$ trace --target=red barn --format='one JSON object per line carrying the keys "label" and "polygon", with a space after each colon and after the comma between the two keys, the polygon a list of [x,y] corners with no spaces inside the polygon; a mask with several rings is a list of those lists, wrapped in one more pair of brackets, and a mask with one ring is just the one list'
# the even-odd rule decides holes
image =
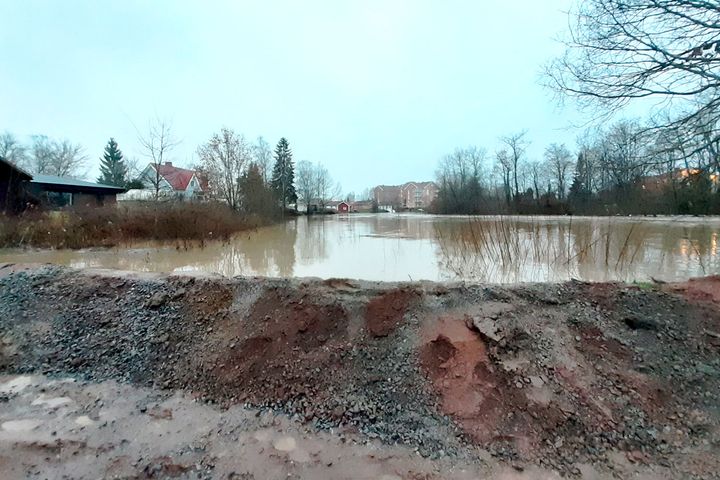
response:
{"label": "red barn", "polygon": [[348,203],[343,201],[343,202],[338,203],[337,208],[338,213],[348,213],[350,209],[350,208]]}

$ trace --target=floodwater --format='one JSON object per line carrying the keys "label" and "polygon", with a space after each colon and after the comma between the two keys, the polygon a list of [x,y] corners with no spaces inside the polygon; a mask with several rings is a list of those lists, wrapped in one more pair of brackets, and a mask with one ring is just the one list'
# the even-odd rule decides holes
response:
{"label": "floodwater", "polygon": [[562,281],[572,278],[590,281],[646,281],[652,279],[672,281],[720,273],[720,219],[685,217],[632,218],[622,217],[496,217],[439,216],[416,214],[353,214],[293,219],[284,223],[241,234],[228,242],[206,243],[203,247],[178,244],[140,245],[109,249],[64,250],[0,250],[0,262],[33,262],[62,264],[74,267],[96,267],[138,271],[219,273],[226,276],[247,275],[251,276],[345,278],[393,281],[424,280],[460,280],[476,282],[509,283],[533,281]]}

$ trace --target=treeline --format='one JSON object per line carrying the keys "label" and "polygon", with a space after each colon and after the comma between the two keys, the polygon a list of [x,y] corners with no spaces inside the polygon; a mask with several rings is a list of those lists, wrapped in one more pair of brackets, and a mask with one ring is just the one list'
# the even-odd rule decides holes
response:
{"label": "treeline", "polygon": [[[296,209],[299,201],[307,205],[316,204],[324,207],[328,201],[340,196],[340,186],[334,183],[327,169],[320,164],[302,160],[298,165],[296,178],[293,154],[287,139],[281,137],[274,150],[261,135],[253,142],[229,128],[223,128],[196,149],[198,162],[193,168],[207,190],[203,198],[223,201],[234,211],[266,217],[281,215],[289,209]],[[149,162],[141,164],[137,158],[127,159],[114,138],[110,138],[99,161],[100,176],[96,179],[98,183],[134,189],[150,190],[155,201],[163,198],[164,181],[159,167],[170,161],[179,142],[168,122],[158,119],[149,122],[147,130],[137,135],[141,154]],[[31,173],[81,178],[87,176],[89,160],[83,147],[68,140],[54,140],[42,135],[32,136],[29,144],[22,143],[10,131],[0,135],[0,156]]]}
{"label": "treeline", "polygon": [[4,158],[16,165],[34,173],[61,176],[67,176],[78,175],[86,164],[87,158],[82,147],[66,139],[58,140],[50,138],[44,135],[35,135],[31,137],[29,145],[19,141],[16,136],[9,132],[5,132],[0,135],[0,157]]}
{"label": "treeline", "polygon": [[708,141],[700,126],[694,131],[660,128],[634,120],[621,120],[604,129],[597,129],[584,133],[572,152],[565,144],[550,144],[541,159],[529,159],[526,153],[529,143],[526,132],[500,138],[500,147],[490,156],[485,149],[474,147],[459,149],[441,160],[437,172],[439,193],[432,210],[440,213],[487,214],[579,214],[602,215],[627,214],[720,214],[720,199],[717,174],[720,169],[717,141]]}
{"label": "treeline", "polygon": [[637,100],[654,103],[648,121],[624,120],[586,132],[572,151],[563,145],[549,145],[542,159],[530,159],[526,157],[527,135],[522,133],[501,139],[499,148],[492,156],[477,148],[458,150],[441,161],[437,174],[440,193],[434,206],[437,211],[448,213],[530,213],[619,214],[720,214],[718,175],[720,168],[720,87],[718,67],[720,63],[720,43],[717,39],[717,19],[720,9],[717,2],[687,2],[672,0],[576,0],[570,11],[564,52],[544,67],[544,83],[563,97],[577,100],[577,105],[598,120],[612,117]]}
{"label": "treeline", "polygon": [[[50,138],[44,135],[33,135],[28,144],[21,142],[14,134],[6,131],[0,135],[0,157],[34,174],[51,175],[63,177],[80,178],[87,176],[87,170],[89,166],[89,159],[84,149],[81,145],[66,139],[59,140]],[[100,159],[99,169],[101,174],[97,179],[98,183],[129,188],[143,188],[142,182],[139,181],[138,159],[126,159],[114,138],[110,138]]]}
{"label": "treeline", "polygon": [[[207,180],[210,196],[226,203],[232,210],[248,214],[270,217],[283,213],[289,204],[294,204],[297,200],[294,184],[294,167],[291,148],[286,138],[281,138],[273,152],[267,142],[261,136],[255,145],[249,143],[244,136],[228,128],[223,128],[205,143],[198,147],[197,152],[200,163],[196,169],[203,178]],[[273,159],[275,165],[270,169]]]}
{"label": "treeline", "polygon": [[311,209],[314,204],[320,211],[324,211],[328,203],[332,200],[340,197],[341,193],[341,188],[339,184],[333,182],[328,170],[321,163],[314,164],[308,161],[302,161],[298,163],[296,182],[297,190],[299,199],[305,206],[306,213],[311,213]]}
{"label": "treeline", "polygon": [[297,211],[298,202],[304,203],[309,212],[309,206],[314,203],[324,207],[329,200],[339,195],[340,187],[334,183],[328,171],[324,166],[306,161],[299,162],[296,169],[293,159],[293,153],[286,138],[281,138],[272,152],[262,136],[255,145],[250,145],[243,136],[228,128],[224,128],[218,133],[213,135],[210,140],[199,147],[197,152],[200,163],[197,169],[207,179],[212,196],[224,200],[232,209],[248,213],[269,216],[279,213],[283,214],[290,209]]}

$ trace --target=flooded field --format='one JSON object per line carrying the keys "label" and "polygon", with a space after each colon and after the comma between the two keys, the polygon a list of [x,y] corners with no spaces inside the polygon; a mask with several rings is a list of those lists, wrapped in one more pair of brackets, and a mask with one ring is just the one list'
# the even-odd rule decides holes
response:
{"label": "flooded field", "polygon": [[506,283],[533,281],[560,281],[572,278],[591,281],[656,279],[670,281],[720,273],[719,247],[720,219],[681,217],[638,218],[578,217],[450,217],[403,214],[360,214],[294,219],[285,223],[242,234],[227,243],[147,245],[135,245],[121,248],[54,251],[32,250],[0,250],[0,262],[25,262],[54,263],[76,267],[97,267],[139,271],[219,273],[226,276],[245,275],[296,277],[314,276],[323,278],[338,277],[393,281],[414,280],[458,280]]}

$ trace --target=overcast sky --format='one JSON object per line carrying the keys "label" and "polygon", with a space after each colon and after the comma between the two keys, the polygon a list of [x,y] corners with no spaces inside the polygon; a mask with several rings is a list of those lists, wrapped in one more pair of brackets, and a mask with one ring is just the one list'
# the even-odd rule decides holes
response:
{"label": "overcast sky", "polygon": [[565,30],[570,0],[467,0],[416,0],[190,1],[0,0],[0,57],[4,62],[0,76],[0,131],[9,130],[25,140],[34,133],[81,142],[89,158],[88,176],[96,178],[98,159],[109,137],[115,137],[126,156],[141,156],[135,128],[145,129],[150,118],[157,116],[169,119],[182,143],[175,151],[172,160],[183,166],[197,162],[196,147],[225,125],[253,140],[262,134],[273,146],[282,135],[288,138],[296,159],[324,163],[345,191],[359,192],[369,186],[433,179],[438,159],[458,146],[477,145],[495,151],[500,136],[527,129],[531,140],[530,157],[539,158],[549,142],[566,142],[572,147],[578,132],[565,128],[580,118],[568,107],[560,111],[552,97],[539,83],[541,65],[563,50],[554,39]]}

